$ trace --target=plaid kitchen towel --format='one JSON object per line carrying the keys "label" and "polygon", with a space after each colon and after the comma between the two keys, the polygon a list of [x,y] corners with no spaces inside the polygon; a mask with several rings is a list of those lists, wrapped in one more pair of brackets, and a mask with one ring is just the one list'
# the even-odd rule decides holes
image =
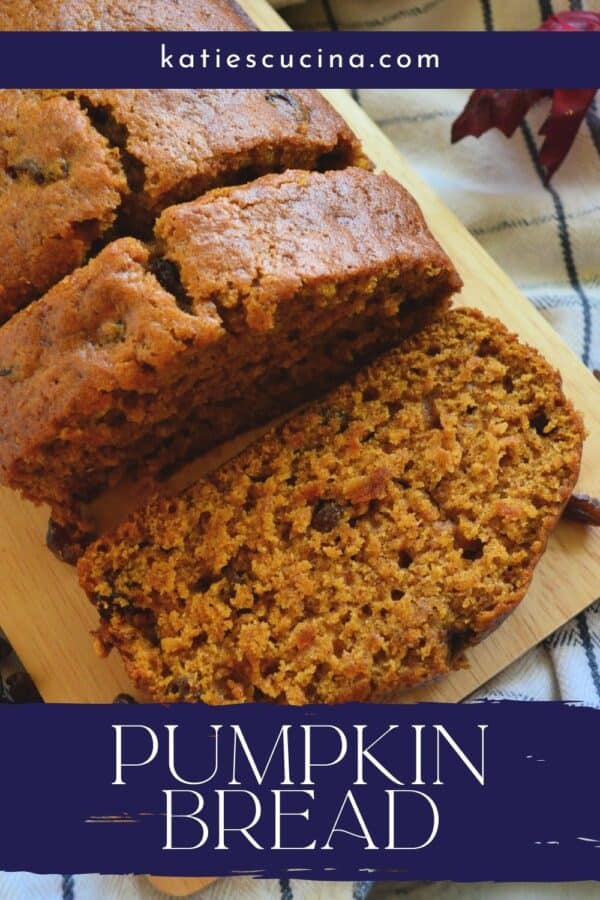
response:
{"label": "plaid kitchen towel", "polygon": [[[497,132],[450,146],[450,125],[466,103],[468,91],[410,91],[358,91],[355,96],[411,163],[448,204],[588,366],[600,368],[600,158],[600,118],[593,108],[567,159],[549,186],[544,184],[538,158],[536,133],[544,113],[535,109],[509,142]],[[381,29],[532,29],[546,16],[566,8],[600,10],[599,2],[535,0],[310,0],[283,11],[296,28]],[[502,674],[476,696],[519,699],[575,699],[600,708],[600,605],[599,601]],[[265,882],[242,878],[221,880],[201,894],[202,900],[362,900],[370,893],[372,900],[410,895],[416,900],[478,900],[482,898],[598,898],[598,885],[390,885],[348,884],[314,883],[294,879]],[[0,900],[157,900],[161,896],[143,878],[102,876],[36,876],[18,873],[0,875]]]}

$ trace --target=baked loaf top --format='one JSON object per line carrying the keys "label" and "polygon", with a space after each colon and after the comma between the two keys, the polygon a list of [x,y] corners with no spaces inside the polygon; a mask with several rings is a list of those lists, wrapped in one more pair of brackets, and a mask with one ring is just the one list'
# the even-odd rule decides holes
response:
{"label": "baked loaf top", "polygon": [[192,199],[210,188],[223,184],[244,182],[258,175],[287,168],[330,169],[361,163],[368,166],[357,139],[341,117],[318,92],[310,90],[91,90],[76,92],[95,126],[123,151],[123,165],[129,176],[133,195],[128,199],[127,224],[137,230],[148,224],[161,210],[172,203]]}
{"label": "baked loaf top", "polygon": [[45,290],[68,271],[82,263],[91,243],[110,228],[127,187],[118,154],[94,128],[76,102],[57,96],[43,99],[32,91],[0,91],[0,240],[1,248],[0,305],[0,323],[22,305]]}
{"label": "baked loaf top", "polygon": [[296,704],[374,699],[438,676],[460,663],[462,650],[500,623],[523,597],[537,561],[578,475],[584,426],[562,393],[560,377],[535,350],[523,345],[498,322],[471,310],[456,310],[377,361],[355,378],[295,417],[180,496],[156,500],[116,532],[91,546],[79,562],[80,581],[100,613],[99,641],[104,648],[117,647],[135,684],[156,701],[199,700],[214,703],[266,700]]}
{"label": "baked loaf top", "polygon": [[0,7],[0,31],[20,30],[53,31],[86,30],[131,31],[194,31],[199,30],[212,31],[253,30],[255,26],[234,0],[138,0],[133,4],[127,0],[2,0]]}
{"label": "baked loaf top", "polygon": [[293,171],[267,176],[243,186],[214,191],[201,199],[165,210],[155,226],[159,252],[176,264],[193,308],[210,298],[231,331],[246,327],[261,331],[272,328],[275,311],[292,295],[308,287],[321,286],[323,307],[333,296],[335,283],[375,279],[370,289],[398,290],[410,298],[450,294],[462,284],[455,268],[430,233],[419,208],[410,194],[387,174],[374,174],[358,167],[321,174]]}
{"label": "baked loaf top", "polygon": [[4,249],[0,265],[0,324],[15,311],[37,297],[84,261],[87,252],[110,234],[150,237],[155,217],[169,204],[191,199],[218,185],[243,182],[259,175],[288,168],[327,169],[357,164],[369,167],[358,141],[342,119],[316,91],[263,90],[24,91],[0,91],[0,233]]}

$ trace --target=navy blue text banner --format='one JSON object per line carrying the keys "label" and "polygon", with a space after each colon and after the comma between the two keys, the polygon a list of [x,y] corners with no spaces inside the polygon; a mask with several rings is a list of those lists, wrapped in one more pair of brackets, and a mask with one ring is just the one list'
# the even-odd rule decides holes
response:
{"label": "navy blue text banner", "polygon": [[540,881],[600,879],[600,817],[598,813],[598,762],[600,747],[600,710],[552,703],[499,703],[282,707],[263,704],[222,707],[198,705],[0,705],[0,794],[5,825],[0,844],[0,870],[198,875],[254,874],[258,876],[333,879],[365,878]]}
{"label": "navy blue text banner", "polygon": [[399,32],[347,32],[325,33],[255,32],[116,33],[96,32],[60,33],[0,33],[0,87],[9,88],[176,88],[195,87],[218,88],[326,87],[495,88],[600,88],[600,32],[493,32]]}

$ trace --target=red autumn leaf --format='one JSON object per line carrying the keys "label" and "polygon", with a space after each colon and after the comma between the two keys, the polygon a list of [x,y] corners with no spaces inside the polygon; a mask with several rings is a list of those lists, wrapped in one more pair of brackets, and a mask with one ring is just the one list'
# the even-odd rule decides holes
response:
{"label": "red autumn leaf", "polygon": [[551,95],[552,91],[544,89],[478,89],[472,93],[463,111],[453,124],[451,135],[453,144],[469,135],[478,137],[495,126],[507,137],[511,137],[529,109],[542,98]]}
{"label": "red autumn leaf", "polygon": [[566,11],[551,16],[542,23],[536,30],[543,31],[593,31],[600,30],[600,13],[595,12],[577,11]]}
{"label": "red autumn leaf", "polygon": [[540,161],[545,170],[547,179],[549,179],[565,158],[576,136],[582,121],[596,93],[596,89],[574,89],[568,90],[554,89],[552,96],[552,104],[550,113],[542,125],[539,132],[545,138],[540,153]]}
{"label": "red autumn leaf", "polygon": [[[561,164],[568,152],[595,94],[596,89],[479,89],[472,93],[463,111],[452,124],[451,139],[453,144],[467,136],[478,137],[496,126],[506,137],[510,138],[531,107],[545,97],[552,97],[551,111],[539,130],[545,138],[539,156],[548,180]],[[554,15],[545,20],[537,30],[544,31],[600,31],[600,13],[571,11]]]}

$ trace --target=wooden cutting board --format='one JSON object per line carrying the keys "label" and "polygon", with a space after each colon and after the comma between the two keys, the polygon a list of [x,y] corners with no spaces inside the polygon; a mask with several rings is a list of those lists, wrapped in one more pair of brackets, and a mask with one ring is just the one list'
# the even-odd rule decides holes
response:
{"label": "wooden cutting board", "polygon": [[[106,660],[96,657],[89,634],[96,624],[95,612],[78,586],[74,570],[56,560],[44,546],[48,511],[36,509],[7,490],[0,490],[0,624],[47,702],[110,702],[118,692],[132,690],[116,653]],[[579,490],[600,496],[600,385],[453,215],[412,170],[364,112],[343,91],[324,92],[364,142],[366,151],[380,169],[384,169],[409,188],[421,205],[432,230],[451,256],[465,282],[460,302],[496,316],[529,343],[537,347],[563,374],[565,391],[584,416],[589,435],[585,447]],[[600,596],[600,531],[563,522],[554,534],[523,604],[494,635],[468,653],[470,668],[454,674],[440,682],[398,698],[402,702],[418,700],[459,701]],[[283,29],[283,22],[264,0],[243,0],[243,5],[261,28]],[[174,895],[187,895],[208,883],[207,879],[161,879],[156,880],[157,887]],[[224,451],[214,453],[179,476],[180,484],[241,446],[239,440]],[[110,519],[110,509],[102,512]]]}

